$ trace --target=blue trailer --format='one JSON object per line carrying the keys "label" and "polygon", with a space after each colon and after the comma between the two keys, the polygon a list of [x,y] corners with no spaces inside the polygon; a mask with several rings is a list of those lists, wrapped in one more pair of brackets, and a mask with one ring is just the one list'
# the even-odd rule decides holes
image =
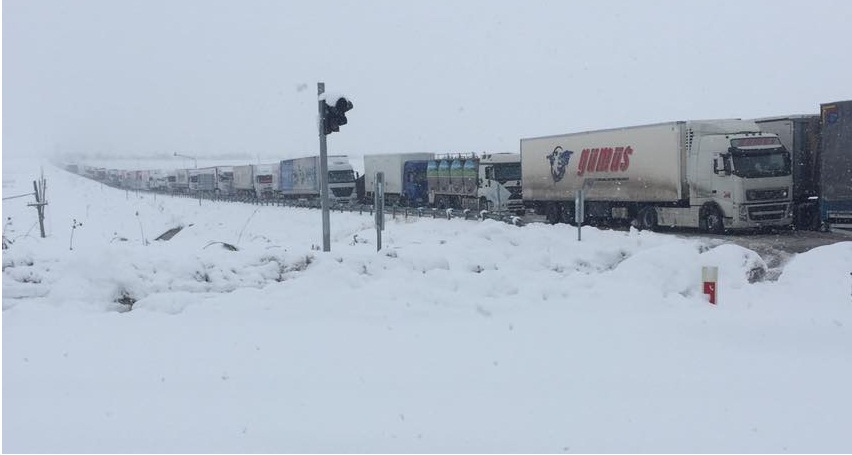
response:
{"label": "blue trailer", "polygon": [[835,227],[852,228],[852,100],[821,104],[820,115],[821,120],[820,193],[819,201],[821,221],[824,231]]}

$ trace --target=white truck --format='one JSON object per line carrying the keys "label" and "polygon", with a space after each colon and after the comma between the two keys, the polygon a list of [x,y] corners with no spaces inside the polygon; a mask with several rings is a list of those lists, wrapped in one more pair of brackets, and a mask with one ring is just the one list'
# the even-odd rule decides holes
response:
{"label": "white truck", "polygon": [[376,174],[381,171],[384,175],[384,193],[386,203],[390,205],[404,205],[402,206],[425,204],[427,196],[426,177],[426,169],[428,162],[435,158],[433,153],[397,153],[393,154],[372,154],[363,156],[364,170],[364,191],[367,202],[374,200]]}
{"label": "white truck", "polygon": [[188,192],[189,188],[189,178],[187,169],[176,169],[168,172],[167,177],[169,191],[182,194]]}
{"label": "white truck", "polygon": [[234,166],[216,166],[216,182],[215,193],[219,196],[230,196],[234,195]]}
{"label": "white truck", "polygon": [[273,199],[277,197],[279,193],[279,185],[280,173],[279,162],[272,164],[261,164],[253,165],[254,185],[255,194],[258,199]]}
{"label": "white truck", "polygon": [[465,155],[451,155],[440,157],[430,161],[427,167],[428,199],[430,204],[442,208],[488,210],[502,212],[509,211],[519,213],[525,211],[521,193],[521,156],[516,153],[485,153],[480,156],[475,154]]}
{"label": "white truck", "polygon": [[578,192],[585,196],[581,222],[619,219],[631,221],[640,229],[654,229],[659,226],[699,228],[717,234],[727,229],[746,229],[764,227],[788,227],[792,221],[791,199],[792,185],[790,154],[775,134],[763,133],[755,122],[736,119],[717,120],[683,121],[524,139],[520,141],[522,168],[523,198],[526,207],[546,216],[550,223],[574,222]]}
{"label": "white truck", "polygon": [[[280,177],[278,189],[282,197],[286,199],[297,199],[318,201],[321,195],[321,165],[319,156],[311,156],[280,161]],[[329,200],[336,203],[351,203],[356,199],[354,170],[346,155],[327,156]]]}

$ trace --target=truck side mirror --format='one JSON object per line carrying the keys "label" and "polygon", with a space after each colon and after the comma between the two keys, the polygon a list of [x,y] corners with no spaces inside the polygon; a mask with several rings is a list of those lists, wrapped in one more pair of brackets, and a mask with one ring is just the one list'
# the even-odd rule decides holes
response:
{"label": "truck side mirror", "polygon": [[[713,160],[713,169],[714,173],[718,175],[718,174],[723,173],[726,175],[731,175],[730,163],[728,160],[726,155],[717,155]],[[719,160],[723,161],[720,165]]]}

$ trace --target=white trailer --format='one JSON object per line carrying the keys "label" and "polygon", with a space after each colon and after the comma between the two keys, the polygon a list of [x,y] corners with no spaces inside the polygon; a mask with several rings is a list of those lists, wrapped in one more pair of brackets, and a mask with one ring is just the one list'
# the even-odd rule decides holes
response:
{"label": "white trailer", "polygon": [[[425,163],[435,158],[433,153],[397,153],[395,154],[373,154],[364,156],[364,190],[367,201],[372,201],[374,196],[375,178],[378,172],[384,172],[384,193],[386,203],[393,205],[400,204],[407,205],[409,197],[404,191],[405,173],[405,162],[421,161]],[[423,170],[423,182],[425,187],[425,164]],[[413,173],[409,172],[410,179],[417,178]]]}
{"label": "white trailer", "polygon": [[[289,199],[301,199],[318,201],[321,195],[321,165],[319,156],[306,157],[284,160],[280,161],[280,184],[279,189],[282,196]],[[353,201],[355,197],[355,178],[353,168],[347,156],[327,156],[329,200],[338,203],[348,203]]]}
{"label": "white trailer", "polygon": [[585,199],[583,221],[620,219],[631,220],[642,229],[654,229],[659,225],[675,227],[699,227],[711,232],[722,232],[725,228],[736,229],[791,225],[791,157],[775,134],[763,133],[755,122],[736,119],[683,121],[524,139],[520,141],[522,168],[523,200],[527,208],[546,215],[551,223],[574,221],[575,199],[582,188]]}
{"label": "white trailer", "polygon": [[240,166],[233,166],[233,189],[235,194],[239,197],[256,197],[254,186],[254,167],[251,165],[242,165]]}

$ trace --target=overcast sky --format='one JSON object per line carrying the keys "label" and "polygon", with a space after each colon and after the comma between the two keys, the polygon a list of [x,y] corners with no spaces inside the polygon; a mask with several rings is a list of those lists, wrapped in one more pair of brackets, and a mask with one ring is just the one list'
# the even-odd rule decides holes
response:
{"label": "overcast sky", "polygon": [[63,152],[144,156],[177,152],[205,156],[238,153],[294,157],[317,153],[317,81],[324,81],[328,91],[347,95],[355,103],[347,125],[329,137],[329,153],[518,151],[519,138],[674,120],[726,117],[746,118],[797,113],[817,113],[820,103],[852,98],[852,43],[849,33],[850,1],[462,1],[400,1],[16,0],[4,0],[2,9],[3,111],[3,155]]}

